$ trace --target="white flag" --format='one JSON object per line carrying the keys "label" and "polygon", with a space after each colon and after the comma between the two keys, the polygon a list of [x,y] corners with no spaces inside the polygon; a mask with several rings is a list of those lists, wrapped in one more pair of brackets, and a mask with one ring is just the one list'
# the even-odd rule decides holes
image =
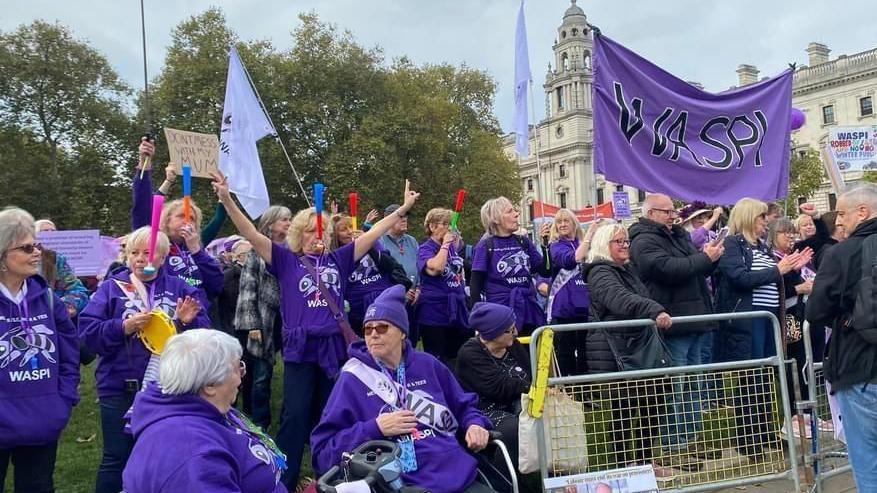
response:
{"label": "white flag", "polygon": [[528,85],[532,78],[529,64],[528,49],[523,0],[522,0],[520,6],[516,24],[515,43],[515,110],[513,124],[513,131],[516,135],[516,152],[523,157],[529,154],[529,125],[527,113],[528,105],[527,106]]}
{"label": "white flag", "polygon": [[269,207],[270,201],[257,150],[256,142],[267,135],[275,133],[250,84],[236,49],[232,46],[229,52],[229,65],[220,137],[219,169],[228,177],[229,188],[236,196],[250,217],[256,219]]}

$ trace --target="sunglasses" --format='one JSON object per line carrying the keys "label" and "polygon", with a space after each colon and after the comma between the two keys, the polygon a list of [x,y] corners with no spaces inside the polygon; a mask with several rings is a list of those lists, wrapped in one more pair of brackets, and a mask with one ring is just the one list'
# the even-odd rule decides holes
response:
{"label": "sunglasses", "polygon": [[367,325],[363,327],[363,331],[365,336],[369,336],[375,330],[379,335],[383,335],[387,333],[390,327],[389,324],[382,323],[384,324],[377,324]]}
{"label": "sunglasses", "polygon": [[630,240],[611,240],[610,243],[615,243],[622,247],[626,247],[630,246]]}
{"label": "sunglasses", "polygon": [[32,254],[36,250],[42,251],[43,247],[41,243],[36,242],[28,244],[20,245],[9,249],[6,251],[14,251],[19,250],[26,254]]}

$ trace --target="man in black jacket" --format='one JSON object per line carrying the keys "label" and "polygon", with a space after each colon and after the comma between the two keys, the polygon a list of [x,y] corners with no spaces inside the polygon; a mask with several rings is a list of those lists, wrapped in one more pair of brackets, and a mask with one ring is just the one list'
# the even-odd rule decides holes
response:
{"label": "man in black jacket", "polygon": [[[674,317],[712,313],[712,302],[705,278],[715,269],[715,263],[723,253],[723,245],[706,243],[702,251],[698,251],[692,242],[688,232],[674,222],[677,215],[670,197],[662,194],[649,194],[643,204],[643,217],[629,229],[631,240],[631,259],[641,279],[648,289],[652,298],[663,306]],[[663,447],[671,452],[670,457],[679,457],[678,451],[688,451],[691,455],[703,458],[705,454],[704,446],[695,446],[700,427],[701,399],[700,382],[693,377],[674,379],[674,392],[667,402],[673,409],[668,411],[661,435]],[[712,332],[717,326],[712,323],[695,324],[674,324],[664,335],[664,339],[671,352],[676,366],[693,365],[712,362],[704,360],[706,345],[711,345]],[[683,464],[663,464],[672,467],[686,466]]]}
{"label": "man in black jacket", "polygon": [[863,243],[877,234],[877,184],[863,184],[841,195],[836,206],[838,225],[843,225],[850,236],[827,251],[818,270],[812,293],[806,305],[806,318],[813,326],[830,326],[832,330],[824,361],[826,376],[837,398],[842,415],[850,460],[859,491],[877,491],[877,326],[856,326],[850,322],[862,273]]}

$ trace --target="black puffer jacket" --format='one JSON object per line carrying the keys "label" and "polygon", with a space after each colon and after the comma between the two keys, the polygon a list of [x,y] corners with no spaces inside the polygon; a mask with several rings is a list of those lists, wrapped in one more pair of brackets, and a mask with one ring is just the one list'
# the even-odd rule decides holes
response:
{"label": "black puffer jacket", "polygon": [[[592,321],[602,321],[644,319],[654,319],[662,312],[666,311],[662,305],[651,299],[647,288],[640,280],[630,263],[621,266],[607,261],[600,261],[592,264],[582,264],[582,275],[587,278],[590,298],[590,317]],[[604,334],[599,330],[592,330],[587,332],[586,355],[589,373],[601,373],[618,371],[618,367]],[[609,329],[616,335],[624,337],[632,337],[641,335],[645,331],[653,329],[648,326]]]}
{"label": "black puffer jacket", "polygon": [[[640,218],[639,222],[629,227],[631,261],[650,294],[651,298],[660,303],[673,316],[703,315],[712,313],[712,302],[705,278],[715,270],[715,265],[705,253],[698,251],[691,241],[689,233],[677,224],[670,229],[663,225],[645,218]],[[674,324],[666,334],[671,337],[696,332],[710,331],[717,328],[718,323],[701,323],[697,324]]]}
{"label": "black puffer jacket", "polygon": [[855,305],[856,287],[860,280],[863,242],[869,236],[877,234],[877,218],[872,218],[860,224],[847,239],[832,247],[827,253],[817,273],[813,290],[806,307],[806,317],[813,326],[832,326],[832,334],[829,340],[824,363],[827,377],[835,390],[847,388],[855,384],[877,383],[877,327],[852,327],[848,321]]}

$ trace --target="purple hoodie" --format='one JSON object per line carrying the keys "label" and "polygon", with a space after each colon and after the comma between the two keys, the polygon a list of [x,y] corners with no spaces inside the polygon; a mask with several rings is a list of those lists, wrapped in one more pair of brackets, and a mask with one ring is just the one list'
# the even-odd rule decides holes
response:
{"label": "purple hoodie", "polygon": [[[124,318],[145,309],[130,281],[131,273],[125,266],[114,271],[101,285],[79,317],[79,337],[86,346],[100,356],[96,369],[97,391],[99,397],[122,395],[125,391],[125,379],[142,379],[151,354],[136,335],[125,336],[122,325]],[[146,289],[152,291],[155,307],[159,307],[173,319],[178,299],[186,296],[197,297],[198,291],[177,277],[167,276],[163,266],[154,280],[145,283]],[[204,304],[191,324],[184,324],[174,318],[178,333],[190,328],[205,328],[211,326]]]}
{"label": "purple hoodie", "polygon": [[[68,421],[72,408],[79,400],[77,387],[80,379],[79,364],[79,352],[75,328],[69,318],[65,304],[55,295],[50,309],[46,281],[38,275],[26,279],[27,292],[24,300],[19,306],[0,293],[0,450],[14,447],[46,444],[57,440]],[[24,313],[29,323],[21,324]]]}
{"label": "purple hoodie", "polygon": [[[457,439],[463,436],[470,425],[478,425],[491,430],[490,421],[477,409],[477,395],[464,391],[448,368],[431,355],[414,350],[405,339],[404,357],[409,406],[414,411],[419,422],[414,440],[414,448],[418,470],[402,475],[405,484],[424,487],[435,493],[463,491],[475,478],[477,461]],[[369,371],[380,371],[371,355],[367,351],[365,341],[357,341],[349,347],[350,359],[339,376],[319,423],[311,434],[311,449],[314,468],[317,474],[322,474],[341,461],[341,455],[370,440],[383,439],[394,441],[400,439],[383,437],[375,418],[394,409],[367,387],[352,371],[357,365]],[[449,411],[453,418],[443,413],[442,407]],[[401,438],[407,441],[412,439],[410,434]]]}
{"label": "purple hoodie", "polygon": [[573,239],[561,238],[549,245],[549,254],[551,258],[552,273],[550,299],[551,305],[547,310],[551,315],[551,319],[562,318],[587,318],[589,307],[589,299],[587,283],[582,277],[575,259],[575,252],[580,243],[578,238]]}
{"label": "purple hoodie", "polygon": [[166,493],[189,492],[232,493],[284,493],[288,490],[279,482],[280,473],[264,443],[249,433],[237,427],[213,405],[197,395],[163,395],[157,385],[151,384],[137,395],[131,422],[135,444],[123,473],[123,484],[125,493]]}
{"label": "purple hoodie", "polygon": [[421,288],[416,304],[416,317],[417,323],[431,326],[468,328],[468,319],[469,313],[467,308],[464,281],[464,262],[462,257],[457,254],[454,245],[449,245],[446,265],[442,273],[435,276],[429,275],[426,270],[426,263],[437,255],[441,247],[435,240],[428,237],[420,244],[417,261],[417,267],[420,274]]}
{"label": "purple hoodie", "polygon": [[[372,252],[369,252],[358,261],[355,268],[349,277],[344,299],[350,304],[350,313],[352,317],[362,321],[366,309],[381,292],[393,285],[392,281],[389,276],[381,273],[372,256]],[[390,255],[380,243],[376,242],[373,248],[379,255]]]}
{"label": "purple hoodie", "polygon": [[534,244],[528,238],[524,238],[524,249],[514,236],[503,237],[493,236],[493,254],[488,253],[487,242],[487,234],[476,245],[473,252],[472,271],[485,272],[484,293],[486,301],[505,305],[513,309],[520,327],[527,325],[538,327],[545,324],[545,314],[536,300],[536,292],[532,279],[543,263],[542,255]]}
{"label": "purple hoodie", "polygon": [[[190,285],[203,292],[197,297],[205,306],[209,297],[217,296],[222,292],[224,277],[219,263],[202,248],[196,254],[191,254],[185,244],[172,243],[169,253],[166,257],[163,265],[168,273],[180,278]],[[147,170],[141,180],[139,170],[135,170],[136,172],[133,180],[131,217],[132,231],[144,226],[149,226],[151,222],[152,192],[151,187],[151,171]]]}

